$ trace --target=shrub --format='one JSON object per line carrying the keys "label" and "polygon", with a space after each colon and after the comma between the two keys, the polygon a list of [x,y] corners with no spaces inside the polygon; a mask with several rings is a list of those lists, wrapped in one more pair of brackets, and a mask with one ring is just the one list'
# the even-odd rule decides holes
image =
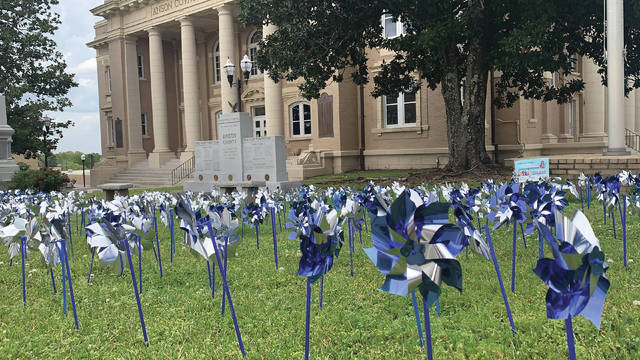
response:
{"label": "shrub", "polygon": [[42,168],[39,170],[21,169],[12,176],[11,187],[13,189],[41,191],[45,192],[60,191],[66,184],[71,182],[67,175],[57,170],[49,168]]}

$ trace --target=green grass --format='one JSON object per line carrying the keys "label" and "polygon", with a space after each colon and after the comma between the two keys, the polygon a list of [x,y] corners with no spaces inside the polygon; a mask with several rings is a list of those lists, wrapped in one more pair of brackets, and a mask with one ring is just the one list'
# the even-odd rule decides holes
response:
{"label": "green grass", "polygon": [[[221,280],[217,274],[215,299],[211,299],[205,260],[192,257],[178,239],[174,263],[169,263],[169,232],[159,224],[165,278],[161,279],[152,250],[146,251],[143,257],[143,292],[141,296],[151,347],[145,348],[139,323],[135,299],[128,271],[121,277],[96,264],[91,285],[86,282],[90,253],[79,233],[74,234],[75,257],[71,265],[73,283],[79,316],[80,330],[74,330],[71,306],[65,318],[61,306],[61,293],[53,294],[49,277],[33,253],[27,265],[27,306],[23,307],[21,295],[20,257],[10,266],[5,249],[0,255],[0,358],[146,358],[225,359],[241,358],[230,314],[220,316]],[[439,319],[431,310],[434,355],[436,359],[558,359],[568,357],[563,321],[547,319],[545,311],[546,287],[532,271],[537,259],[537,239],[528,237],[528,250],[518,240],[516,294],[507,290],[518,334],[512,336],[492,263],[477,255],[459,256],[463,271],[463,294],[445,285],[440,300],[442,315]],[[346,244],[332,271],[325,277],[324,308],[318,308],[319,282],[313,286],[311,325],[311,359],[426,359],[426,349],[420,348],[410,299],[391,295],[377,290],[384,278],[368,259],[357,240],[354,256],[355,277],[349,277],[349,254]],[[278,245],[281,270],[275,270],[270,226],[262,226],[259,251],[253,230],[246,229],[244,242],[229,260],[229,285],[249,359],[301,359],[304,351],[305,279],[296,275],[299,257],[297,240],[286,240],[287,231],[280,232]],[[607,275],[611,282],[600,332],[582,317],[574,320],[578,359],[637,359],[640,355],[640,307],[632,304],[640,299],[640,282],[637,271],[640,226],[636,217],[629,217],[628,242],[629,258],[636,260],[623,269],[621,230],[614,241],[610,223],[604,226],[601,206],[597,203],[587,212],[608,260],[613,258]],[[500,229],[492,233],[506,289],[510,288],[511,248],[511,231]],[[572,214],[578,204],[572,203],[566,213]],[[364,236],[364,244],[370,246],[370,237]],[[56,285],[61,287],[58,267]]]}

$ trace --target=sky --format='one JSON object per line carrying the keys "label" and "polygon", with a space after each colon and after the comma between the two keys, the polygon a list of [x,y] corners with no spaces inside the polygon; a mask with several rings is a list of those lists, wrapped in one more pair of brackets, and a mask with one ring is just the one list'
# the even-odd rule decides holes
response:
{"label": "sky", "polygon": [[66,60],[69,73],[75,74],[75,81],[80,85],[72,90],[68,95],[74,105],[63,112],[50,113],[50,116],[61,121],[71,119],[75,125],[65,130],[63,138],[59,143],[56,152],[69,151],[79,151],[87,153],[95,152],[101,153],[100,138],[98,94],[95,51],[85,45],[94,39],[93,25],[102,18],[93,16],[89,10],[103,3],[103,0],[60,0],[60,4],[55,7],[54,11],[61,15],[61,23],[58,30],[53,37],[57,44],[59,50]]}

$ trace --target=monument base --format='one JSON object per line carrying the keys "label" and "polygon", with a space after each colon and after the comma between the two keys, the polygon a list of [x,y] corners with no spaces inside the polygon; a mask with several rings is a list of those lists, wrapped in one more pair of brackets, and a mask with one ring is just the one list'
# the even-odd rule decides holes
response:
{"label": "monument base", "polygon": [[2,160],[4,161],[0,161],[0,181],[4,182],[11,181],[13,175],[19,168],[17,164],[11,160]]}
{"label": "monument base", "polygon": [[231,193],[234,191],[249,193],[249,194],[260,188],[266,188],[272,192],[279,188],[284,192],[301,187],[301,182],[297,181],[279,181],[267,182],[261,181],[233,182],[224,182],[212,183],[194,180],[196,181],[189,181],[184,183],[184,191],[191,191],[197,193],[205,193],[217,190],[221,193]]}

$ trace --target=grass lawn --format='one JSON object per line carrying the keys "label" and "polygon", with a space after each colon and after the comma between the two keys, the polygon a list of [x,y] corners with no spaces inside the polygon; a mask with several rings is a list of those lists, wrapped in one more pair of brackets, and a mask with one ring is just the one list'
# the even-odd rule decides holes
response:
{"label": "grass lawn", "polygon": [[[33,254],[27,264],[27,307],[22,305],[20,256],[10,268],[5,247],[0,254],[0,358],[143,358],[228,359],[241,358],[230,314],[220,315],[222,288],[220,274],[216,275],[215,298],[211,298],[205,259],[193,257],[180,241],[181,233],[177,229],[175,258],[172,265],[169,260],[169,231],[159,224],[164,278],[160,279],[157,263],[150,248],[143,255],[143,290],[141,297],[151,347],[145,347],[128,270],[121,277],[96,262],[91,285],[86,284],[91,252],[77,230],[73,235],[75,254],[71,267],[80,328],[75,331],[70,303],[67,317],[63,315],[59,267],[55,270],[58,295],[53,295],[50,277],[39,264],[39,254]],[[463,294],[444,285],[440,301],[442,317],[435,316],[435,306],[431,310],[434,357],[438,359],[555,359],[568,358],[563,321],[547,319],[545,309],[546,285],[532,272],[537,260],[537,236],[529,236],[527,249],[518,240],[516,293],[507,290],[518,334],[512,335],[492,263],[474,253],[465,260],[464,253],[459,256],[463,271]],[[350,277],[347,240],[333,269],[324,279],[324,308],[318,306],[319,282],[313,288],[311,323],[311,359],[426,359],[426,350],[420,347],[410,297],[398,297],[377,290],[384,278],[368,259],[357,240],[354,256],[355,277]],[[287,231],[280,232],[278,243],[280,270],[275,269],[270,225],[261,227],[260,250],[256,249],[255,232],[247,227],[244,241],[237,250],[237,257],[229,257],[229,285],[249,359],[301,359],[304,353],[305,300],[306,280],[296,275],[299,258],[297,240],[287,240]],[[629,216],[628,238],[630,263],[626,270],[622,265],[622,232],[618,226],[618,240],[614,239],[610,221],[604,226],[601,204],[595,203],[587,213],[610,264],[607,274],[611,285],[604,308],[602,326],[600,332],[582,316],[574,320],[578,359],[636,359],[640,357],[640,307],[632,303],[640,299],[640,280],[637,274],[640,227],[637,216]],[[511,231],[502,228],[492,233],[506,289],[510,289],[511,249]],[[579,204],[572,202],[565,213],[572,214]],[[371,238],[363,233],[364,246],[371,246]]]}

